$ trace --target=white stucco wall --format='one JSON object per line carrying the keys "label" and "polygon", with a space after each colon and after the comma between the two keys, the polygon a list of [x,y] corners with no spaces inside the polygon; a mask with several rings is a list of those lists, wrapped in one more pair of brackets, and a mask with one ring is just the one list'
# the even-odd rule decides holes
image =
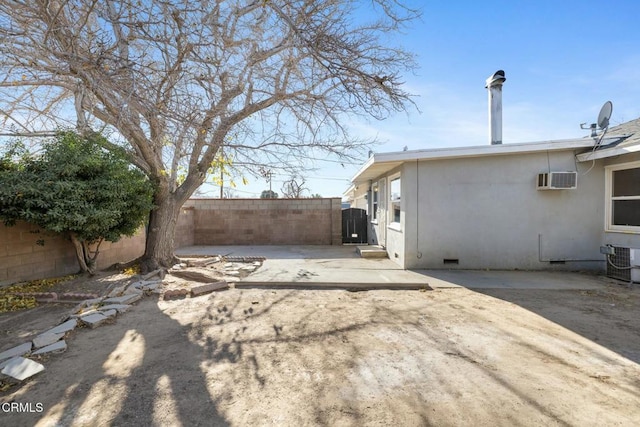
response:
{"label": "white stucco wall", "polygon": [[[406,268],[514,269],[604,269],[604,260],[598,249],[602,242],[604,214],[604,173],[601,160],[584,176],[591,164],[576,164],[573,151],[408,162],[402,165],[402,231],[395,233],[387,231],[387,247],[390,257]],[[536,189],[537,173],[552,171],[572,171],[578,169],[578,189],[542,191]],[[458,260],[458,264],[443,263],[445,259]]]}
{"label": "white stucco wall", "polygon": [[367,210],[369,213],[368,206],[368,186],[364,184],[357,186],[354,190],[353,195],[353,199],[351,203],[351,207],[361,209]]}
{"label": "white stucco wall", "polygon": [[[406,217],[404,208],[401,208],[401,218],[400,225],[390,226],[391,206],[389,188],[389,177],[395,176],[403,170],[400,166],[387,174],[372,181],[370,185],[373,186],[377,182],[379,186],[378,207],[378,212],[377,219],[373,220],[373,196],[369,196],[369,216],[371,220],[369,236],[369,243],[384,246],[387,250],[389,258],[403,267],[405,264],[404,253],[405,255],[405,225]],[[405,195],[405,183],[401,173],[401,194]],[[401,199],[401,206],[405,204],[405,199]]]}

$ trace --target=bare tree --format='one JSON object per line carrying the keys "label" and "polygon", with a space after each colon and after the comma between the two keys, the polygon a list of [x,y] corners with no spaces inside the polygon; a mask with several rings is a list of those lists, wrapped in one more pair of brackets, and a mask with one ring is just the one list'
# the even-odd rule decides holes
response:
{"label": "bare tree", "polygon": [[284,198],[302,198],[305,191],[310,191],[305,186],[306,182],[304,178],[294,175],[284,182],[281,188],[282,193]]}
{"label": "bare tree", "polygon": [[[99,130],[112,133],[111,145],[126,148],[132,162],[145,172],[156,186],[153,211],[150,218],[143,269],[172,263],[174,232],[180,207],[204,181],[220,148],[254,172],[258,165],[295,169],[302,161],[328,155],[347,156],[363,142],[349,136],[343,118],[355,115],[382,118],[411,104],[410,95],[403,90],[399,74],[414,67],[413,56],[390,45],[387,36],[418,15],[395,0],[373,0],[367,3],[344,0],[233,0],[224,2],[209,0],[3,0],[0,4],[0,130],[3,135],[45,135],[62,127],[73,127],[86,134]],[[373,22],[363,22],[374,10],[378,12]],[[361,10],[363,19],[352,19]]]}
{"label": "bare tree", "polygon": [[223,198],[228,199],[240,198],[239,197],[239,196],[237,192],[236,192],[231,188],[224,188],[223,193]]}

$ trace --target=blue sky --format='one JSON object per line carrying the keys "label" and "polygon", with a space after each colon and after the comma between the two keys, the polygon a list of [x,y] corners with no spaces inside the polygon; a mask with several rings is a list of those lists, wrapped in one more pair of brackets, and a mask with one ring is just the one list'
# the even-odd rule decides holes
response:
{"label": "blue sky", "polygon": [[[488,144],[487,93],[484,80],[499,69],[504,69],[507,79],[503,87],[503,144],[587,136],[589,131],[580,130],[580,123],[594,123],[601,107],[607,99],[613,102],[612,126],[640,117],[640,0],[618,1],[514,0],[509,1],[410,1],[410,5],[421,8],[423,16],[397,37],[397,43],[418,56],[419,69],[405,78],[408,91],[416,95],[415,101],[421,113],[413,110],[395,115],[383,121],[350,122],[354,135],[377,138],[382,143],[372,148],[376,152],[401,151],[405,145],[410,150]],[[305,175],[308,189],[323,196],[341,196],[361,164],[345,165],[319,161],[317,170]],[[264,181],[251,179],[248,186],[239,185],[234,192],[240,197],[256,197],[269,185]],[[278,175],[276,170],[272,185],[277,193],[287,175]],[[206,186],[201,189],[209,196],[219,195],[219,187]]]}

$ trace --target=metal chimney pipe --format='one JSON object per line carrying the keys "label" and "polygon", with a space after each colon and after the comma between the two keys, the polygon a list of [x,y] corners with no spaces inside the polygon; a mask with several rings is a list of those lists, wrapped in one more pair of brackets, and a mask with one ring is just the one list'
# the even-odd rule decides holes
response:
{"label": "metal chimney pipe", "polygon": [[489,137],[491,145],[495,145],[502,144],[502,86],[506,79],[504,70],[498,70],[486,80],[486,88],[488,89],[489,111],[489,123],[490,133]]}

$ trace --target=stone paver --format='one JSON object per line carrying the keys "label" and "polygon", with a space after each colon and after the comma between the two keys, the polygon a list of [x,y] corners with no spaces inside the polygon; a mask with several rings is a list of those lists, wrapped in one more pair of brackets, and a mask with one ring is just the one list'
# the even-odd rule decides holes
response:
{"label": "stone paver", "polygon": [[99,304],[105,298],[103,297],[97,297],[99,298],[88,299],[82,302],[85,304],[85,307],[92,306],[90,305]]}
{"label": "stone paver", "polygon": [[126,295],[140,295],[140,296],[145,292],[141,289],[139,289],[132,286],[130,286],[124,291],[123,296]]}
{"label": "stone paver", "polygon": [[191,297],[195,297],[211,293],[219,290],[228,289],[229,287],[228,283],[224,282],[217,282],[208,284],[198,286],[191,288]]}
{"label": "stone paver", "polygon": [[162,269],[157,269],[141,277],[142,280],[146,280],[157,275],[162,279],[164,276],[164,270]]}
{"label": "stone paver", "polygon": [[54,302],[58,300],[58,296],[56,292],[18,292],[13,295],[25,297],[31,297],[35,298],[39,302]]}
{"label": "stone paver", "polygon": [[44,347],[31,354],[32,356],[48,354],[49,353],[60,353],[66,351],[67,347],[66,341],[62,340],[49,345]]}
{"label": "stone paver", "polygon": [[78,312],[75,314],[70,315],[71,318],[79,318],[90,314],[94,314],[99,312],[97,308],[93,308],[86,310],[82,309]]}
{"label": "stone paver", "polygon": [[106,304],[130,304],[137,301],[141,299],[142,295],[136,294],[130,294],[126,295],[123,295],[118,297],[114,297],[106,299],[103,302]]}
{"label": "stone paver", "polygon": [[142,290],[147,291],[153,291],[157,289],[161,286],[162,283],[160,282],[155,282],[157,283],[152,283],[144,285],[142,288]]}
{"label": "stone paver", "polygon": [[[150,292],[163,294],[165,300],[184,298],[190,295],[194,297],[229,288],[229,282],[240,280],[236,277],[229,277],[227,281],[209,283],[193,287],[190,291],[186,289],[178,289],[163,291],[162,273],[159,280],[145,280],[153,275],[148,275],[141,280],[128,286],[124,285],[118,286],[111,291],[108,298],[87,294],[76,294],[68,293],[64,294],[66,299],[85,298],[72,312],[65,322],[38,335],[31,341],[4,351],[0,355],[0,373],[18,380],[22,381],[44,370],[44,365],[21,356],[29,354],[33,356],[64,352],[67,348],[67,343],[63,338],[67,332],[71,331],[77,327],[79,321],[93,329],[119,314],[125,312],[132,308],[131,304],[139,300],[144,296],[144,292]],[[247,272],[253,272],[262,263],[254,261],[253,265],[240,266],[235,263],[227,263],[226,267],[232,267],[232,271],[225,271],[229,275],[236,276],[240,275],[238,268]],[[186,268],[185,263],[175,266],[179,269]],[[86,297],[95,297],[90,299]]]}
{"label": "stone paver", "polygon": [[115,317],[117,315],[118,311],[114,309],[109,309],[111,310],[101,310],[100,314],[101,314],[106,317],[111,318]]}
{"label": "stone paver", "polygon": [[30,352],[32,348],[32,343],[28,342],[12,348],[7,350],[0,353],[0,361],[3,360],[12,358],[18,356],[22,356]]}
{"label": "stone paver", "polygon": [[122,304],[109,304],[98,308],[99,311],[104,311],[115,310],[119,313],[123,313],[129,310],[131,307],[130,305]]}
{"label": "stone paver", "polygon": [[107,320],[108,320],[108,317],[100,313],[94,313],[89,315],[81,317],[80,319],[81,321],[92,329],[97,327],[103,323]]}
{"label": "stone paver", "polygon": [[45,332],[46,333],[65,333],[72,330],[76,327],[78,322],[77,319],[71,319]]}
{"label": "stone paver", "polygon": [[3,361],[0,361],[0,371],[13,360],[14,359],[7,359]]}
{"label": "stone paver", "polygon": [[116,297],[123,293],[127,286],[125,283],[124,285],[116,286],[108,295],[109,298]]}
{"label": "stone paver", "polygon": [[168,290],[164,292],[163,298],[164,300],[168,300],[181,299],[186,297],[189,293],[190,292],[185,289],[177,289],[173,290]]}
{"label": "stone paver", "polygon": [[139,289],[143,289],[147,286],[154,285],[160,285],[162,281],[158,280],[144,280],[133,283],[131,286],[132,286]]}
{"label": "stone paver", "polygon": [[79,301],[98,298],[97,294],[80,293],[66,292],[68,293],[63,293],[57,296],[59,300],[70,301],[74,301],[78,300]]}
{"label": "stone paver", "polygon": [[32,340],[34,348],[39,348],[48,346],[60,340],[66,333],[61,332],[59,333],[44,333],[39,335]]}
{"label": "stone paver", "polygon": [[33,361],[22,357],[16,357],[9,362],[2,370],[1,373],[17,380],[22,381],[44,370],[44,366],[39,363]]}

